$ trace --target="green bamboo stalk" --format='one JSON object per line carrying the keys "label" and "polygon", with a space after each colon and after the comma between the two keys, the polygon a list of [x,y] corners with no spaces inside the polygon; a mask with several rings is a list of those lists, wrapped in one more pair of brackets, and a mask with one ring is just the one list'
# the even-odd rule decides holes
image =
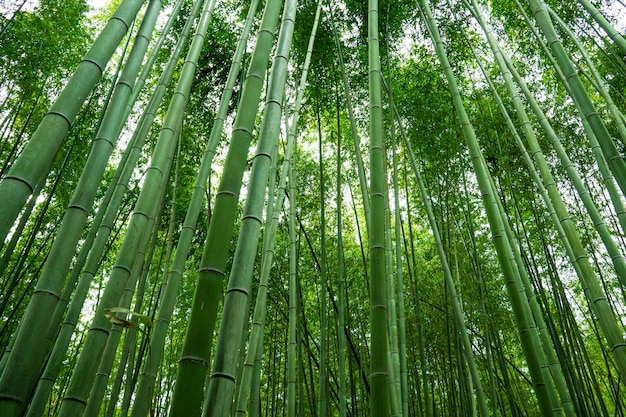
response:
{"label": "green bamboo stalk", "polygon": [[402,405],[402,416],[409,417],[408,376],[407,369],[406,333],[405,314],[403,271],[403,267],[404,263],[402,257],[401,231],[400,196],[398,178],[398,160],[397,155],[395,133],[392,131],[392,155],[393,177],[394,203],[395,255],[396,289],[395,287],[398,310],[398,333],[399,355],[400,388],[401,390],[400,394]]}
{"label": "green bamboo stalk", "polygon": [[[583,263],[586,258],[578,256],[584,251],[575,231],[569,216],[542,152],[518,93],[514,86],[511,73],[507,67],[507,60],[495,39],[487,29],[485,21],[479,12],[478,5],[472,0],[474,13],[487,36],[504,78],[508,90],[511,95],[516,112],[524,130],[524,134],[530,146],[531,153],[537,163],[543,184],[548,193],[549,201],[548,206],[560,237],[568,239],[564,244],[569,247],[568,253],[573,263],[578,263],[577,273],[584,273],[590,269],[585,270]],[[546,327],[542,314],[537,304],[533,309],[543,339],[548,339],[544,344],[544,349],[550,359],[552,372],[557,386],[566,415],[571,416],[575,413],[562,371],[556,362],[554,349],[547,336],[544,336]],[[610,244],[612,240],[594,204],[585,189],[583,197],[596,227],[604,237],[608,237]],[[618,270],[624,271],[623,258],[620,265],[619,253],[614,243],[606,246],[610,253],[617,256],[613,258]],[[573,170],[571,162],[567,159],[560,158],[566,165],[572,181],[582,186],[582,182]],[[528,155],[520,141],[519,143],[524,155]],[[529,281],[527,286],[527,293],[532,293]],[[531,95],[527,95],[527,101],[534,101]],[[526,274],[521,274],[522,278],[528,280]],[[500,106],[506,117],[506,111],[503,106]],[[531,298],[531,308],[534,301],[534,294]],[[518,83],[523,83],[522,79],[517,77]],[[509,126],[514,130],[513,124],[509,122]],[[552,142],[559,141],[556,137]],[[534,170],[531,163],[530,170]],[[598,229],[603,225],[604,229]],[[495,95],[496,90],[492,89]],[[565,153],[561,149],[561,154]]]}
{"label": "green bamboo stalk", "polygon": [[[159,232],[166,194],[163,192],[156,217],[151,223],[152,235],[146,233],[143,238],[148,240],[140,244],[126,287],[119,303],[119,307],[123,309],[129,309],[135,294],[135,289],[137,285],[137,292],[135,299],[134,313],[141,313],[146,283],[152,261]],[[97,372],[94,384],[91,390],[84,413],[84,417],[96,417],[100,414],[100,410],[120,339],[124,328],[118,325],[113,325],[110,331]],[[168,234],[171,238],[175,214],[178,181],[179,163],[181,140],[179,135],[177,147],[176,166],[172,188],[171,204],[173,206]],[[134,343],[136,339],[136,335],[139,328],[137,315],[132,315],[129,321],[131,326],[126,329],[126,338],[125,342]],[[126,361],[130,353],[130,345],[123,352],[120,361],[120,373],[124,372]],[[121,379],[121,374],[116,396],[113,389],[111,395],[111,402],[114,408],[120,391]],[[117,317],[128,322],[126,313],[120,312]],[[143,323],[144,331],[148,331],[148,325]],[[132,374],[126,377],[131,378]]]}
{"label": "green bamboo stalk", "polygon": [[[623,263],[622,257],[606,226],[601,218],[589,192],[578,175],[573,171],[573,166],[558,138],[551,128],[546,116],[542,112],[538,105],[533,101],[529,101],[533,110],[539,119],[559,157],[566,162],[563,163],[572,181],[572,182],[579,193],[611,257],[614,261],[618,275],[624,286],[623,274],[618,271],[623,271],[623,267],[617,263]],[[587,120],[582,120],[593,150],[605,184],[609,192],[618,216],[623,227],[626,222],[624,219],[624,207],[617,192],[613,183],[613,179],[607,167],[604,158],[599,150],[599,146],[594,134],[589,128]],[[528,89],[519,76],[510,62],[507,57],[507,64],[511,70],[522,90],[527,97],[531,94]]]}
{"label": "green bamboo stalk", "polygon": [[232,400],[234,385],[233,377],[235,369],[237,352],[241,341],[244,324],[248,316],[247,303],[252,281],[253,270],[260,232],[261,220],[273,150],[279,138],[283,99],[297,4],[297,0],[290,0],[285,3],[276,52],[272,66],[265,108],[256,151],[251,170],[247,197],[244,209],[241,227],[235,252],[227,290],[224,300],[224,305],[211,376],[205,405],[204,416],[216,417],[225,415]]}
{"label": "green bamboo stalk", "polygon": [[[149,131],[172,75],[195,18],[200,11],[201,3],[196,3],[190,13],[190,17],[185,25],[172,55],[159,79],[154,93],[149,101],[145,111],[142,115],[113,176],[108,189],[95,217],[91,227],[72,270],[62,297],[58,304],[49,329],[49,333],[56,331],[56,324],[64,310],[64,306],[69,299],[71,289],[82,270],[81,280],[82,286],[86,290],[96,273],[103,251],[112,229],[121,203],[128,188],[129,182]],[[72,299],[65,323],[76,323],[79,314],[85,299],[86,292],[81,292],[82,296],[78,297],[78,292]],[[170,27],[175,19],[175,14],[182,4],[178,3],[168,21],[165,28]],[[140,87],[137,83],[128,104],[127,115]],[[140,80],[146,77],[149,64],[145,63]],[[61,329],[70,332],[65,343],[67,345],[72,330]],[[159,53],[155,49],[150,57],[155,57]],[[63,348],[59,348],[59,352],[64,352]],[[158,39],[162,42],[163,36]]]}
{"label": "green bamboo stalk", "polygon": [[[576,234],[571,221],[567,219],[567,215],[562,213],[560,217],[566,220],[561,222],[567,239],[571,246],[572,252],[571,258],[580,270],[578,274],[587,298],[595,314],[599,321],[617,364],[622,380],[626,380],[626,346],[623,341],[623,333],[617,322],[608,300],[599,283],[582,245]],[[507,62],[508,67],[521,88],[533,110],[537,115],[542,125],[547,132],[551,143],[555,149],[573,183],[580,195],[601,236],[613,261],[620,280],[624,280],[624,261],[603,222],[589,194],[581,180],[573,170],[573,166],[566,154],[557,136],[553,132],[546,117],[541,111],[527,88],[511,64]],[[555,210],[559,213],[559,207],[555,205]],[[558,193],[558,189],[553,191]]]}
{"label": "green bamboo stalk", "polygon": [[163,355],[168,327],[173,312],[185,265],[206,189],[206,182],[215,151],[221,132],[241,63],[242,58],[259,2],[255,0],[250,4],[244,27],[238,41],[225,88],[222,94],[218,111],[209,138],[207,148],[202,159],[191,198],[178,242],[172,265],[150,341],[149,353],[145,360],[130,417],[144,417],[148,414],[151,396],[154,389],[158,368]]}
{"label": "green bamboo stalk", "polygon": [[[161,7],[161,0],[151,0],[127,61],[116,86],[89,154],[86,164],[62,221],[27,311],[24,319],[28,334],[16,336],[14,359],[9,358],[7,379],[14,372],[18,371],[25,382],[24,392],[32,393],[39,373],[47,354],[49,344],[38,342],[37,337],[45,338],[50,322],[50,311],[54,311],[74,254],[72,250],[79,241],[96,193],[115,143],[123,125],[120,110],[127,103],[145,53]],[[22,358],[29,358],[26,362],[28,367],[23,366]],[[18,399],[25,394],[18,394]]]}
{"label": "green bamboo stalk", "polygon": [[613,41],[622,54],[622,57],[626,55],[626,41],[623,37],[613,26],[592,3],[588,0],[579,0],[579,3],[590,13],[592,18],[599,24],[606,33]]}
{"label": "green bamboo stalk", "polygon": [[[152,48],[150,54],[146,60],[132,90],[131,95],[126,106],[123,119],[127,120],[138,97],[143,88],[148,77],[160,52],[164,42],[167,38],[172,27],[180,11],[186,0],[177,0],[173,6],[167,21],[163,27],[159,36]],[[178,53],[178,44],[180,44],[182,39],[186,39],[191,29],[191,25],[186,22],[182,30],[179,35],[179,39],[171,57]],[[194,20],[197,15],[195,4],[198,2],[194,2],[194,6],[189,14],[188,20]]]}
{"label": "green bamboo stalk", "polygon": [[[419,362],[421,374],[414,377],[418,380],[418,397],[417,416],[421,417],[424,415],[427,417],[432,417],[433,413],[431,402],[426,355],[425,342],[423,334],[423,316],[421,306],[420,294],[417,282],[416,262],[412,216],[408,216],[409,239],[411,252],[411,264],[414,271],[412,276],[413,280],[411,286],[416,322],[417,343]],[[405,194],[409,196],[408,182],[405,168]],[[406,198],[407,212],[411,214],[410,198]],[[408,259],[408,249],[405,238],[405,251]],[[422,410],[422,404],[421,397],[424,401],[424,405]],[[409,269],[409,276],[411,277],[411,269]]]}
{"label": "green bamboo stalk", "polygon": [[[285,194],[286,176],[282,175],[278,187],[278,195],[274,200],[277,172],[277,158],[278,150],[276,146],[273,152],[268,191],[268,200],[267,204],[261,263],[261,269],[250,334],[250,340],[243,362],[241,373],[238,377],[239,384],[234,403],[235,413],[239,416],[245,416],[248,409],[248,395],[253,387],[251,386],[254,376],[256,359],[259,349],[263,344],[263,330],[265,325],[267,296],[269,285],[269,274],[271,269],[279,214],[282,210]],[[293,142],[289,137],[286,146],[286,150],[283,161],[282,173],[286,172],[285,167],[289,167],[292,156]],[[242,337],[242,354],[244,349],[246,339]]]}
{"label": "green bamboo stalk", "polygon": [[325,192],[323,154],[323,140],[321,126],[319,103],[317,103],[316,110],[318,137],[319,177],[320,187],[319,195],[320,201],[320,283],[319,296],[320,304],[319,308],[320,320],[319,324],[320,328],[319,358],[318,401],[318,417],[326,417],[328,406],[328,371],[327,367],[328,359],[327,312],[328,305],[327,298],[327,262],[325,228],[326,230],[325,209]]}
{"label": "green bamboo stalk", "polygon": [[[548,360],[566,415],[573,415],[574,411],[572,407],[570,395],[561,367],[557,361],[553,344],[547,331],[547,327],[541,310],[537,302],[525,268],[518,268],[537,324],[542,344]],[[536,185],[549,214],[568,255],[572,261],[575,270],[579,273],[579,268],[572,251],[571,247],[546,189],[532,162],[531,158],[504,106],[492,82],[483,66],[479,63],[483,75],[486,79],[511,132],[516,141],[533,180]],[[520,252],[513,246],[514,253],[518,266],[523,264]],[[509,226],[505,222],[506,232],[510,240],[515,240]],[[504,208],[498,202],[502,216],[505,216]]]}
{"label": "green bamboo stalk", "polygon": [[[392,241],[391,220],[388,184],[385,182],[385,222],[386,286],[387,308],[388,312],[387,317],[389,374],[388,383],[390,407],[390,413],[392,417],[399,417],[401,412],[401,400],[399,354],[397,328],[397,316],[395,295],[395,282],[394,257]],[[390,133],[393,142],[395,134],[395,126],[391,120]],[[385,156],[385,177],[388,177],[387,172],[387,161]]]}
{"label": "green bamboo stalk", "polygon": [[[84,417],[96,417],[100,415],[100,411],[118,346],[124,327],[114,324],[111,328],[102,355],[97,371],[93,385],[88,397],[83,414]],[[145,283],[146,275],[141,273],[144,266],[144,261],[149,266],[153,253],[152,249],[148,257],[145,256],[146,249],[150,241],[154,242],[158,235],[158,230],[160,215],[151,221],[152,234],[143,234],[143,240],[140,244],[124,292],[117,307],[128,309],[131,307],[132,300],[139,277],[142,276],[143,282],[142,287],[145,288]],[[131,331],[136,331],[137,325],[136,317],[132,316],[134,320],[128,321],[135,326],[127,329],[127,336]],[[127,321],[127,313],[111,314],[121,320]],[[138,300],[143,297],[143,293],[138,293]],[[163,205],[161,202],[160,207],[162,212]]]}
{"label": "green bamboo stalk", "polygon": [[[385,226],[386,280],[387,306],[388,312],[387,317],[389,371],[388,386],[389,392],[391,417],[397,417],[401,416],[401,400],[399,354],[397,328],[397,316],[395,294],[395,281],[394,258],[392,241],[391,220],[388,195],[388,189],[385,193],[386,206],[385,211]],[[392,125],[390,136],[394,136]]]}
{"label": "green bamboo stalk", "polygon": [[[306,86],[313,48],[319,22],[322,2],[318,0],[317,7],[310,35],[293,111],[291,124],[287,131],[287,141],[278,188],[278,195],[273,205],[268,204],[267,216],[271,218],[271,222],[266,222],[264,237],[259,284],[253,316],[250,341],[246,355],[245,364],[241,382],[242,388],[237,397],[237,416],[244,417],[247,408],[247,398],[255,369],[256,357],[263,344],[263,331],[265,320],[267,294],[269,287],[269,279],[274,257],[275,236],[278,227],[279,217],[284,203],[287,180],[295,149],[297,131],[300,112]],[[273,195],[271,188],[269,195]],[[269,181],[271,187],[273,182]]]}
{"label": "green bamboo stalk", "polygon": [[242,90],[241,103],[235,119],[231,144],[226,159],[218,193],[215,201],[213,215],[199,268],[198,279],[177,376],[170,417],[197,415],[201,412],[204,381],[208,365],[218,307],[222,296],[222,283],[226,267],[243,173],[247,164],[247,156],[272,43],[281,5],[280,1],[270,0],[266,4],[257,40],[246,79]]}
{"label": "green bamboo stalk", "polygon": [[[392,415],[402,416],[404,411],[402,394],[402,390],[399,339],[397,296],[397,288],[396,279],[398,272],[398,267],[401,267],[401,263],[394,264],[394,260],[398,259],[392,243],[391,213],[389,195],[389,189],[385,192],[386,202],[386,238],[387,266],[387,293],[389,314],[388,315],[389,339],[390,343],[391,363],[390,369],[392,377],[390,378]],[[396,129],[395,122],[394,113],[390,111],[390,134],[392,145],[392,150],[393,158],[395,158]],[[391,88],[383,83],[391,102],[392,98]],[[399,208],[396,204],[394,207],[394,226],[396,226],[395,218]],[[392,159],[394,161],[393,170],[396,175],[396,159]],[[394,188],[393,192],[396,197],[398,190]],[[388,75],[390,71],[388,67]]]}
{"label": "green bamboo stalk", "polygon": [[553,400],[556,396],[551,380],[546,378],[540,365],[546,363],[544,354],[541,348],[536,326],[532,317],[529,304],[524,292],[510,244],[504,231],[503,219],[498,209],[495,189],[490,184],[489,175],[468,116],[446,53],[438,29],[427,0],[421,0],[422,9],[436,48],[437,55],[442,66],[451,91],[453,103],[461,124],[483,200],[498,258],[504,274],[507,288],[522,346],[541,412],[546,416],[554,415]]}
{"label": "green bamboo stalk", "polygon": [[250,398],[250,404],[249,417],[259,417],[261,404],[260,400],[261,382],[263,344],[259,343],[257,347],[257,351],[255,356],[253,374],[251,383]]}
{"label": "green bamboo stalk", "polygon": [[[294,168],[295,163],[290,163],[289,168],[289,240],[289,280],[288,284],[289,292],[288,307],[289,311],[288,328],[288,358],[287,356],[288,370],[287,407],[287,417],[296,417],[297,393],[297,374],[296,370],[297,362],[296,350],[297,344],[297,312],[298,296],[297,291],[298,287],[297,276],[296,226],[295,224],[296,210],[296,171]],[[282,175],[286,175],[285,170]],[[321,5],[320,1],[317,5]]]}
{"label": "green bamboo stalk", "polygon": [[346,386],[345,358],[346,354],[346,335],[344,289],[344,261],[342,207],[342,195],[343,191],[342,182],[342,172],[341,168],[342,164],[341,151],[342,140],[341,127],[341,121],[338,94],[337,96],[337,161],[336,184],[337,224],[337,288],[338,298],[337,327],[337,357],[339,380],[338,384],[339,406],[339,417],[346,417],[347,413]]}
{"label": "green bamboo stalk", "polygon": [[380,66],[378,28],[378,0],[368,0],[368,47],[369,109],[370,161],[370,218],[369,222],[370,312],[371,353],[370,370],[371,389],[370,396],[370,416],[375,417],[389,416],[388,379],[388,356],[386,290],[385,265],[385,184],[382,102],[380,81],[381,73]]}
{"label": "green bamboo stalk", "polygon": [[616,147],[608,131],[585,89],[573,65],[556,33],[543,1],[539,0],[528,0],[530,6],[534,16],[549,45],[564,76],[572,98],[580,112],[589,123],[597,139],[610,168],[623,194],[626,194],[626,163]]}
{"label": "green bamboo stalk", "polygon": [[[0,213],[0,241],[4,241],[13,224],[36,185],[40,181],[48,174],[52,162],[66,138],[72,124],[85,100],[101,76],[108,62],[136,16],[145,0],[124,0],[120,5],[79,65],[56,101],[42,120],[26,146],[0,183],[0,201],[3,201],[3,209]],[[13,402],[11,395],[19,399],[22,394],[14,395],[20,384],[15,384],[16,379],[12,379],[13,390],[6,392],[7,400],[2,399],[0,405],[6,401]],[[7,382],[0,382],[0,393],[4,393]],[[20,380],[25,381],[31,378],[22,376]]]}
{"label": "green bamboo stalk", "polygon": [[106,309],[116,306],[120,299],[121,294],[129,278],[129,274],[143,235],[149,232],[148,226],[156,214],[158,203],[165,192],[168,176],[177,142],[177,138],[182,125],[182,120],[198,59],[207,31],[215,1],[205,3],[203,11],[182,69],[178,83],[164,120],[163,126],[155,147],[152,160],[144,179],[144,184],[140,193],[115,265],[96,311],[95,316],[74,372],[60,412],[60,416],[73,416],[82,412],[85,400],[93,381],[95,370],[101,356],[111,324],[104,315]]}

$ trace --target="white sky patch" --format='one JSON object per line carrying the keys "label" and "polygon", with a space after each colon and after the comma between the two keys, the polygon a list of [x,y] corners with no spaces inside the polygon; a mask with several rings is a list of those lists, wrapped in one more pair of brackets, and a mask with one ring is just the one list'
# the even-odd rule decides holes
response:
{"label": "white sky patch", "polygon": [[98,9],[103,8],[106,4],[108,0],[88,0],[87,3],[88,3],[90,7]]}

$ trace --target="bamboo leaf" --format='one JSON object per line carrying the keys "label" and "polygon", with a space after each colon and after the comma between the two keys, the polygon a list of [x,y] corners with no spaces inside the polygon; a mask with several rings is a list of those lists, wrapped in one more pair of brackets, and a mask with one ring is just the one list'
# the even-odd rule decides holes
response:
{"label": "bamboo leaf", "polygon": [[[113,307],[105,310],[114,313],[118,313],[129,314],[135,317],[147,327],[152,327],[152,321],[149,316],[135,312],[127,308],[121,307]],[[118,324],[114,322],[114,321],[110,319],[113,324]],[[105,314],[106,317],[109,318],[109,314]],[[132,327],[131,325],[127,327]]]}

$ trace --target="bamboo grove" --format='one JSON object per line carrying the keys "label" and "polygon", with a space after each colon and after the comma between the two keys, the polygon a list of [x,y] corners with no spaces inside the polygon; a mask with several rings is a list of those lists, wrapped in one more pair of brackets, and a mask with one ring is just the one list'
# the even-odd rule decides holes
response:
{"label": "bamboo grove", "polygon": [[112,0],[98,9],[85,0],[6,0],[0,8],[0,417],[282,416],[351,417],[626,416],[626,75],[626,4],[621,0],[416,0],[412,1],[234,0]]}

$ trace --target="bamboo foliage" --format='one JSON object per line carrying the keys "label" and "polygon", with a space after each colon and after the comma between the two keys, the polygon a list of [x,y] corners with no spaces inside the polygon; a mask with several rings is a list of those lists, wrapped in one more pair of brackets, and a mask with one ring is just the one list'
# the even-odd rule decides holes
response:
{"label": "bamboo foliage", "polygon": [[89,51],[82,60],[61,94],[40,124],[25,148],[0,183],[0,199],[5,202],[0,213],[0,240],[4,241],[23,206],[37,184],[48,174],[51,163],[54,159],[81,107],[103,72],[108,62],[143,4],[145,0],[125,0],[119,6]]}
{"label": "bamboo foliage", "polygon": [[[614,11],[607,3],[544,4],[541,0],[481,3],[473,0],[369,3],[267,0],[261,16],[257,0],[244,4],[211,0],[163,2],[163,11],[172,11],[153,47],[147,46],[162,0],[148,1],[131,53],[129,35],[116,70],[94,84],[105,57],[119,45],[108,45],[98,63],[81,63],[77,72],[91,77],[78,87],[65,60],[50,57],[73,32],[62,13],[86,17],[79,36],[94,22],[106,26],[104,14],[90,14],[84,0],[41,1],[30,10],[22,0],[10,0],[0,7],[0,157],[0,175],[22,171],[24,184],[10,174],[0,185],[18,199],[0,207],[0,224],[17,206],[23,213],[9,221],[0,266],[0,372],[0,415],[125,416],[343,416],[621,416],[624,408],[623,299],[626,287],[623,144],[626,66],[618,55],[622,39],[603,13]],[[88,105],[70,120],[57,113],[43,114],[57,93],[70,98],[69,85],[79,95],[94,90]],[[112,42],[131,30],[129,6],[140,9],[141,3],[125,0],[103,35]],[[24,167],[33,151],[26,138],[41,140],[41,126],[50,126],[50,154],[41,157],[27,174]],[[126,117],[129,128],[119,152],[113,148]],[[362,156],[360,131],[368,126],[369,147]],[[79,96],[63,113],[83,106]],[[386,62],[389,85],[381,75],[381,62]],[[94,137],[91,150],[81,137]],[[56,162],[56,148],[67,156]]]}

